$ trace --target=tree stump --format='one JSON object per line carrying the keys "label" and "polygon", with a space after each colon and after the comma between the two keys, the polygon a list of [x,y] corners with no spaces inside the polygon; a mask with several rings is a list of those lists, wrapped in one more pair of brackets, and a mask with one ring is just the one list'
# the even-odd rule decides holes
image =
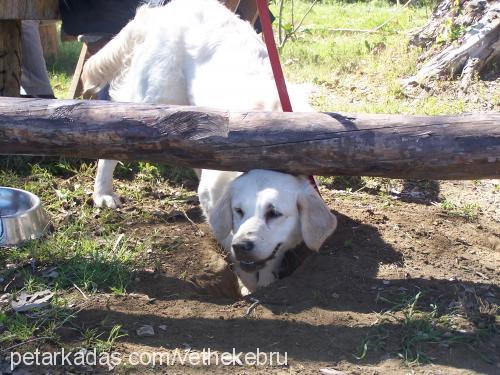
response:
{"label": "tree stump", "polygon": [[0,20],[0,96],[19,96],[20,92],[19,93],[21,70],[21,21],[11,20]]}
{"label": "tree stump", "polygon": [[427,60],[420,69],[417,74],[404,82],[408,85],[425,85],[434,79],[443,76],[460,76],[462,82],[461,87],[465,90],[469,85],[474,75],[481,73],[488,65],[495,69],[494,64],[489,64],[500,58],[500,2],[491,0],[442,0],[435,9],[428,23],[415,33],[411,39],[409,44],[426,48],[427,52],[423,55],[422,60]]}
{"label": "tree stump", "polygon": [[0,0],[0,96],[20,96],[20,90],[21,64],[22,59],[21,50],[21,20],[34,20],[57,19],[59,14],[58,7],[58,0]]}

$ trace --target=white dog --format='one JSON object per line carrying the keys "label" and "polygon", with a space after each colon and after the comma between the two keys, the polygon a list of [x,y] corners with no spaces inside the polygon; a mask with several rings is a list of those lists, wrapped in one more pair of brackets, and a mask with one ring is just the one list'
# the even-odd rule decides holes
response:
{"label": "white dog", "polygon": [[[96,91],[111,83],[110,94],[114,101],[141,102],[204,106],[233,111],[261,110],[266,111],[280,110],[280,106],[265,45],[252,27],[215,0],[174,0],[164,7],[158,8],[140,7],[136,16],[113,40],[87,62],[82,76],[85,91]],[[306,178],[271,171],[257,170],[245,173],[204,170],[201,174],[199,193],[201,205],[216,238],[230,255],[239,278],[249,292],[271,283],[286,251],[304,241],[309,248],[317,250],[336,227],[336,219]],[[112,175],[117,162],[110,160],[99,160],[93,198],[97,206],[118,207],[121,199],[113,192]],[[296,111],[311,111],[304,97],[300,101],[292,88],[292,100]]]}
{"label": "white dog", "polygon": [[255,170],[245,173],[203,170],[198,191],[201,205],[217,240],[229,254],[234,268],[241,282],[246,289],[242,288],[242,294],[255,291],[259,286],[266,286],[277,279],[279,269],[285,253],[303,242],[312,250],[318,251],[320,247],[336,228],[337,222],[336,217],[332,214],[307,177],[287,174],[265,170]]}

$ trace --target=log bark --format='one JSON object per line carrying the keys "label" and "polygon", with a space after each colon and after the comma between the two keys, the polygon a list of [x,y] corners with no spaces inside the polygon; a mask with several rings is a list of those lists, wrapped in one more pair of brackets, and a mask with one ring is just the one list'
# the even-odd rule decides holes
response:
{"label": "log bark", "polygon": [[10,21],[0,20],[0,96],[20,96],[21,65],[21,21]]}
{"label": "log bark", "polygon": [[0,19],[7,20],[54,20],[59,18],[59,11],[58,0],[0,0]]}
{"label": "log bark", "polygon": [[410,44],[430,49],[424,55],[423,59],[430,57],[414,76],[404,81],[408,85],[425,85],[434,79],[444,75],[451,76],[459,75],[461,79],[461,88],[466,90],[475,74],[481,73],[485,67],[500,57],[500,3],[495,1],[477,0],[462,0],[457,4],[455,0],[443,0],[438,5],[428,23],[411,38]]}
{"label": "log bark", "polygon": [[456,116],[420,116],[323,113],[294,113],[264,112],[230,113],[206,108],[92,101],[65,101],[34,99],[2,98],[0,102],[0,154],[37,155],[54,155],[84,158],[103,158],[123,160],[145,160],[189,167],[244,171],[256,168],[273,169],[291,173],[327,175],[375,176],[416,179],[472,179],[500,177],[500,113],[481,113]]}

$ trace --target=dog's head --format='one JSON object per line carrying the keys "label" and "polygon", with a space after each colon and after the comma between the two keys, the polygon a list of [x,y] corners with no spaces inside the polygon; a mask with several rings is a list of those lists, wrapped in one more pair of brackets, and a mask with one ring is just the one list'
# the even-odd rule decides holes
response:
{"label": "dog's head", "polygon": [[337,220],[306,177],[265,170],[253,170],[234,179],[215,206],[211,216],[215,218],[211,223],[217,239],[231,249],[234,260],[244,272],[256,272],[264,267],[270,260],[282,257],[285,252],[303,242],[311,249],[318,251],[323,242],[329,237],[336,228]]}

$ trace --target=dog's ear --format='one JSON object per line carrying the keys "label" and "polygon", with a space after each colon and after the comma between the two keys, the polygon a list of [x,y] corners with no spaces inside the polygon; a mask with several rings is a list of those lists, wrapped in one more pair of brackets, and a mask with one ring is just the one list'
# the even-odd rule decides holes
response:
{"label": "dog's ear", "polygon": [[223,193],[215,203],[210,210],[208,217],[208,221],[214,233],[216,239],[225,249],[227,246],[228,237],[232,231],[232,221],[231,194],[231,190],[228,185],[225,189]]}
{"label": "dog's ear", "polygon": [[300,216],[301,229],[304,242],[308,248],[315,251],[319,251],[319,249],[323,243],[333,232],[336,228],[337,224],[337,219],[330,211],[328,207],[323,200],[310,184],[308,180],[305,184],[307,184],[306,188],[299,194],[298,201],[298,205]]}

